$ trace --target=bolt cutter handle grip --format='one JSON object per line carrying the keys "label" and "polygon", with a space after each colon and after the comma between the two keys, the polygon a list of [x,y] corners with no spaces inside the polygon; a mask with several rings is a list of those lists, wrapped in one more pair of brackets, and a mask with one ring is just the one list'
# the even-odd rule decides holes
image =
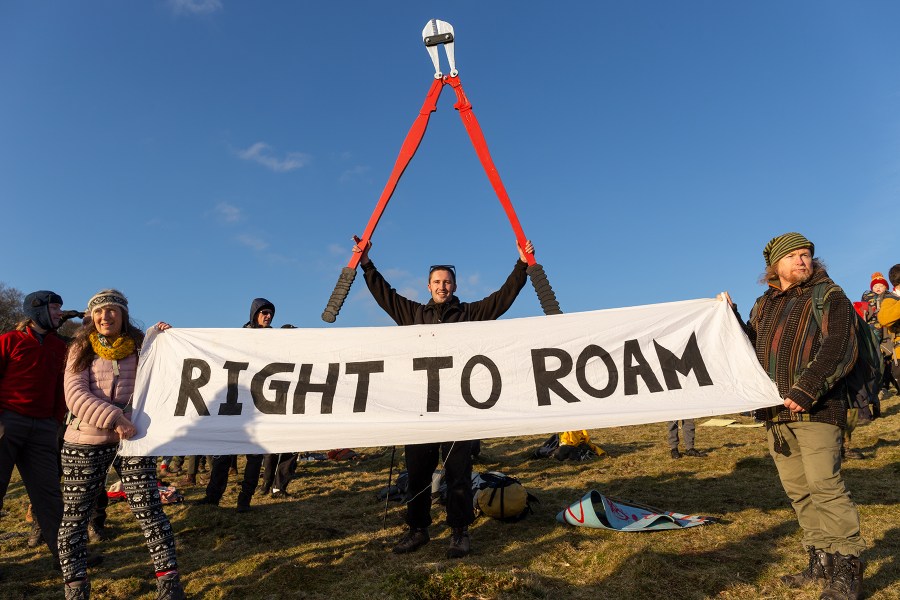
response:
{"label": "bolt cutter handle grip", "polygon": [[[443,81],[435,78],[430,87],[423,104],[402,145],[389,178],[361,237],[357,242],[360,248],[364,248],[370,241],[384,211],[395,190],[400,178],[415,154],[425,133],[431,113],[436,110],[437,102],[443,87]],[[361,258],[361,253],[353,253],[347,265],[343,270],[321,317],[328,323],[334,322],[348,294],[355,277],[357,267]]]}

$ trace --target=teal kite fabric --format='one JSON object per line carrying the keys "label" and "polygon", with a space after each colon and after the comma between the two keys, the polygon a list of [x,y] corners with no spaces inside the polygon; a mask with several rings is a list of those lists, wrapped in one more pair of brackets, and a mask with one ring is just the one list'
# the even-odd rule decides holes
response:
{"label": "teal kite fabric", "polygon": [[560,522],[578,526],[632,532],[679,529],[712,523],[716,520],[710,516],[689,515],[665,511],[648,506],[611,498],[593,490],[558,514],[556,518]]}

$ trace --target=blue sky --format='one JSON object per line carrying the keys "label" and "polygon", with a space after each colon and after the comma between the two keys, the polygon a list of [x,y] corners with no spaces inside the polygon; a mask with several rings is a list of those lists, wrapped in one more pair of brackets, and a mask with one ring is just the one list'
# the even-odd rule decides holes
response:
{"label": "blue sky", "polygon": [[[432,81],[433,70],[420,37],[428,18],[445,19],[455,27],[457,68],[511,199],[565,313],[706,297],[728,288],[745,313],[761,290],[762,248],[772,236],[797,229],[814,241],[833,278],[857,301],[872,274],[900,261],[896,235],[900,164],[900,4],[893,2],[771,1],[497,2],[239,2],[228,0],[45,2],[18,1],[0,3],[0,280],[24,292],[48,287],[62,294],[68,307],[82,307],[97,289],[116,286],[129,296],[133,315],[147,325],[161,319],[182,327],[229,327],[244,324],[252,297],[265,296],[276,304],[275,326],[338,327],[388,324],[359,277],[335,325],[326,325],[319,317],[350,251],[352,235],[363,231],[406,134]],[[425,273],[433,262],[457,265],[462,300],[480,299],[502,283],[516,259],[512,230],[479,164],[446,88],[423,141],[375,232],[372,258],[398,290],[425,301]],[[507,316],[540,315],[537,299],[529,285]]]}

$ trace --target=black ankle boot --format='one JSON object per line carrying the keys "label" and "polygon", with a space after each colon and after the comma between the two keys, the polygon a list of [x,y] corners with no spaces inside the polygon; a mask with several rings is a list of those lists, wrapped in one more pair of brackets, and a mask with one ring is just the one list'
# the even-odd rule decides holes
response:
{"label": "black ankle boot", "polygon": [[447,551],[447,558],[461,558],[469,554],[471,546],[470,538],[467,527],[452,528],[450,541],[450,545]]}
{"label": "black ankle boot", "polygon": [[832,568],[832,555],[822,550],[809,546],[807,550],[809,558],[807,567],[801,572],[794,574],[782,576],[780,581],[791,588],[798,588],[815,583],[823,586],[831,576]]}
{"label": "black ankle boot", "polygon": [[865,563],[856,556],[846,556],[836,552],[833,556],[833,571],[829,583],[820,596],[820,600],[858,600],[862,594],[862,585]]}
{"label": "black ankle boot", "polygon": [[393,553],[402,554],[412,552],[418,549],[428,543],[430,539],[427,529],[410,528],[407,532],[392,549]]}

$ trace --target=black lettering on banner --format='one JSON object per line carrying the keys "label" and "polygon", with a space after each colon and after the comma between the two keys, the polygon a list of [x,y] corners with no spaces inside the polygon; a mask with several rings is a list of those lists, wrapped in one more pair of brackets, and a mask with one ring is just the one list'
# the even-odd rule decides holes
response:
{"label": "black lettering on banner", "polygon": [[269,400],[264,396],[263,385],[268,378],[279,373],[292,373],[295,367],[293,363],[271,363],[253,376],[251,383],[251,395],[257,410],[265,414],[286,414],[287,393],[291,382],[280,380],[272,380],[268,388],[275,391],[275,400]]}
{"label": "black lettering on banner", "polygon": [[[596,398],[605,398],[613,394],[618,384],[619,376],[617,368],[610,354],[600,346],[590,344],[580,354],[576,363],[576,377],[579,385],[582,390],[589,395]],[[586,368],[588,361],[593,358],[600,358],[606,367],[608,374],[608,378],[607,385],[601,389],[594,388],[588,381],[586,375]]]}
{"label": "black lettering on banner", "polygon": [[366,362],[351,362],[346,364],[345,371],[347,375],[359,375],[353,407],[353,413],[365,412],[370,381],[370,374],[384,372],[384,361],[368,361]]}
{"label": "black lettering on banner", "polygon": [[627,340],[624,344],[624,395],[636,395],[638,392],[637,377],[643,378],[645,384],[651,392],[660,392],[664,390],[642,353],[639,344],[637,340]]}
{"label": "black lettering on banner", "polygon": [[[500,373],[498,368],[494,362],[486,356],[482,355],[474,355],[466,364],[463,369],[461,377],[461,392],[463,397],[467,403],[474,408],[483,409],[488,409],[494,406],[500,397],[502,385]],[[492,385],[490,394],[487,400],[483,402],[478,402],[471,393],[471,377],[473,369],[479,364],[488,369],[492,379]]]}
{"label": "black lettering on banner", "polygon": [[[577,397],[565,388],[559,380],[571,373],[573,362],[571,357],[565,350],[554,348],[544,348],[542,349],[532,349],[531,353],[534,373],[534,378],[537,401],[539,406],[547,406],[551,405],[550,392],[551,390],[567,402],[571,403],[580,401]],[[547,369],[546,360],[549,357],[557,358],[561,364],[557,370],[551,371]]]}
{"label": "black lettering on banner", "polygon": [[240,415],[242,411],[242,403],[238,402],[239,392],[238,383],[240,372],[247,369],[250,363],[244,362],[240,363],[238,362],[226,361],[223,367],[228,371],[227,382],[226,402],[219,407],[218,415]]}
{"label": "black lettering on banner", "polygon": [[693,332],[686,345],[684,352],[680,358],[654,340],[654,344],[668,390],[681,389],[681,384],[677,372],[686,377],[693,370],[700,386],[708,386],[713,384],[700,352],[695,331]]}
{"label": "black lettering on banner", "polygon": [[[202,359],[184,358],[178,397],[175,409],[174,416],[185,416],[188,400],[190,400],[200,416],[209,416],[209,412],[200,392],[199,388],[207,384],[211,376],[211,369],[208,363]],[[195,368],[200,372],[196,378],[192,377]]]}
{"label": "black lettering on banner", "polygon": [[328,371],[325,383],[310,383],[313,364],[301,364],[297,387],[293,397],[293,414],[305,414],[306,395],[310,392],[315,393],[322,393],[320,414],[331,414],[339,373],[339,363],[329,363]]}
{"label": "black lettering on banner", "polygon": [[413,359],[413,371],[425,370],[427,373],[427,389],[426,412],[438,412],[440,403],[440,380],[439,369],[452,368],[453,364],[453,357],[424,357]]}

